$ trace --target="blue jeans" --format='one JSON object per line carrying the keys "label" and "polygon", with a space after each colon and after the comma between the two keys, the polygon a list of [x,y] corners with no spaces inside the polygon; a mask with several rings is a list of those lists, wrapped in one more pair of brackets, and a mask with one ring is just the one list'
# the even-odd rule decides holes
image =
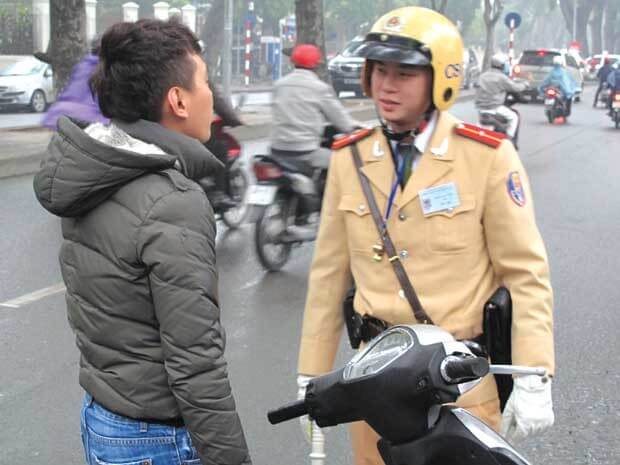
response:
{"label": "blue jeans", "polygon": [[92,396],[87,393],[84,399],[81,414],[81,435],[86,457],[87,465],[202,465],[195,449],[192,445],[187,429],[152,423],[142,422],[111,412],[93,400]]}

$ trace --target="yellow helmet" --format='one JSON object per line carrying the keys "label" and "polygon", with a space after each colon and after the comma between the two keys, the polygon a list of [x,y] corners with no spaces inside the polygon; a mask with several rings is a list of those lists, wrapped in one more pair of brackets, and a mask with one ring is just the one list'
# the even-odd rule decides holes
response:
{"label": "yellow helmet", "polygon": [[366,95],[371,96],[370,80],[372,71],[373,61],[395,62],[409,65],[430,66],[433,70],[433,82],[432,99],[435,106],[440,110],[446,110],[452,105],[458,96],[463,72],[463,43],[459,31],[450,20],[433,10],[421,7],[404,7],[392,11],[381,17],[373,26],[358,53],[367,59],[362,74],[362,85]]}

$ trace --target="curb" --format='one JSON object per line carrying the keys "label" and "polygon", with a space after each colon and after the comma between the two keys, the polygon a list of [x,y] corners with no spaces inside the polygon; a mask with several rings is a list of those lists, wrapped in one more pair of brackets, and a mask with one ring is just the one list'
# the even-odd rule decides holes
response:
{"label": "curb", "polygon": [[[41,150],[30,154],[0,159],[0,179],[33,174],[39,170],[40,164],[45,154],[45,150]],[[230,133],[237,138],[241,142],[245,142],[268,137],[271,127],[270,121],[266,121],[230,129]],[[351,116],[360,121],[366,121],[376,118],[375,106],[371,104],[350,110]],[[24,126],[22,127],[0,129],[0,132],[31,130],[36,129],[47,130],[39,127]],[[459,102],[466,102],[474,99],[474,93],[462,95],[456,100]]]}

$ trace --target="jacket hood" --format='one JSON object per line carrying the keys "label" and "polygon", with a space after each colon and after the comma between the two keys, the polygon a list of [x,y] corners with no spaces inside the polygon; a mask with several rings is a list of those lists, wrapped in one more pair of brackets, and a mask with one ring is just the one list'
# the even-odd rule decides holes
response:
{"label": "jacket hood", "polygon": [[183,175],[196,180],[206,176],[221,164],[199,141],[167,129],[156,123],[140,120],[134,123],[114,122],[116,126],[129,135],[144,142],[156,145],[165,153],[138,153],[101,142],[89,136],[84,130],[89,123],[81,122],[63,116],[58,119],[58,131],[53,135],[40,169],[34,179],[34,188],[37,198],[44,208],[57,216],[66,217],[80,216],[96,207],[128,183],[142,175],[165,170],[174,167],[177,160]]}

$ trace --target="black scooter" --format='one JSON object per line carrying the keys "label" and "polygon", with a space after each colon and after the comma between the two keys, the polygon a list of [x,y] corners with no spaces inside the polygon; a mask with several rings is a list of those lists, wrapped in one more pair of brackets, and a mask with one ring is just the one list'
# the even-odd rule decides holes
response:
{"label": "black scooter", "polygon": [[610,113],[609,113],[612,120],[616,129],[620,129],[620,94],[619,90],[614,92],[611,92],[609,97],[610,101],[609,103]]}
{"label": "black scooter", "polygon": [[[481,127],[503,134],[507,134],[507,130],[510,122],[501,114],[494,110],[479,109],[479,123]],[[516,97],[511,94],[507,94],[504,105],[508,107],[517,114],[518,119],[518,123],[515,135],[512,139],[514,145],[518,148],[518,140],[521,118],[520,113],[512,107],[517,101]]]}
{"label": "black scooter", "polygon": [[213,207],[216,218],[220,219],[231,229],[238,229],[244,222],[248,212],[248,207],[245,200],[249,184],[249,177],[244,166],[242,166],[241,146],[238,140],[226,130],[224,120],[216,116],[211,125],[211,138],[205,143],[205,147],[211,151],[223,164],[221,171],[212,176],[201,179],[199,183],[205,192]]}
{"label": "black scooter", "polygon": [[544,102],[545,114],[549,123],[553,124],[558,118],[563,122],[565,122],[569,115],[569,107],[570,103],[564,98],[560,89],[551,86],[544,89]]}
{"label": "black scooter", "polygon": [[[255,249],[259,260],[263,267],[270,271],[278,271],[287,263],[293,246],[315,240],[318,232],[318,217],[321,207],[327,174],[326,170],[309,168],[306,163],[298,163],[294,157],[283,158],[270,155],[254,155],[253,168],[257,183],[251,187],[248,196],[248,204],[252,207],[251,219],[255,221]],[[336,129],[332,126],[326,126],[320,147],[330,148],[337,134]]]}
{"label": "black scooter", "polygon": [[449,333],[438,327],[429,325],[395,326],[376,337],[343,368],[310,380],[304,399],[269,412],[268,419],[273,425],[308,413],[321,428],[361,420],[366,421],[380,436],[378,449],[386,465],[529,465],[528,461],[491,428],[462,408],[444,404],[455,402],[459,396],[475,387],[483,376],[489,373],[506,375],[545,375],[545,369],[502,365],[490,365],[485,357],[474,355],[475,344],[455,340]]}

